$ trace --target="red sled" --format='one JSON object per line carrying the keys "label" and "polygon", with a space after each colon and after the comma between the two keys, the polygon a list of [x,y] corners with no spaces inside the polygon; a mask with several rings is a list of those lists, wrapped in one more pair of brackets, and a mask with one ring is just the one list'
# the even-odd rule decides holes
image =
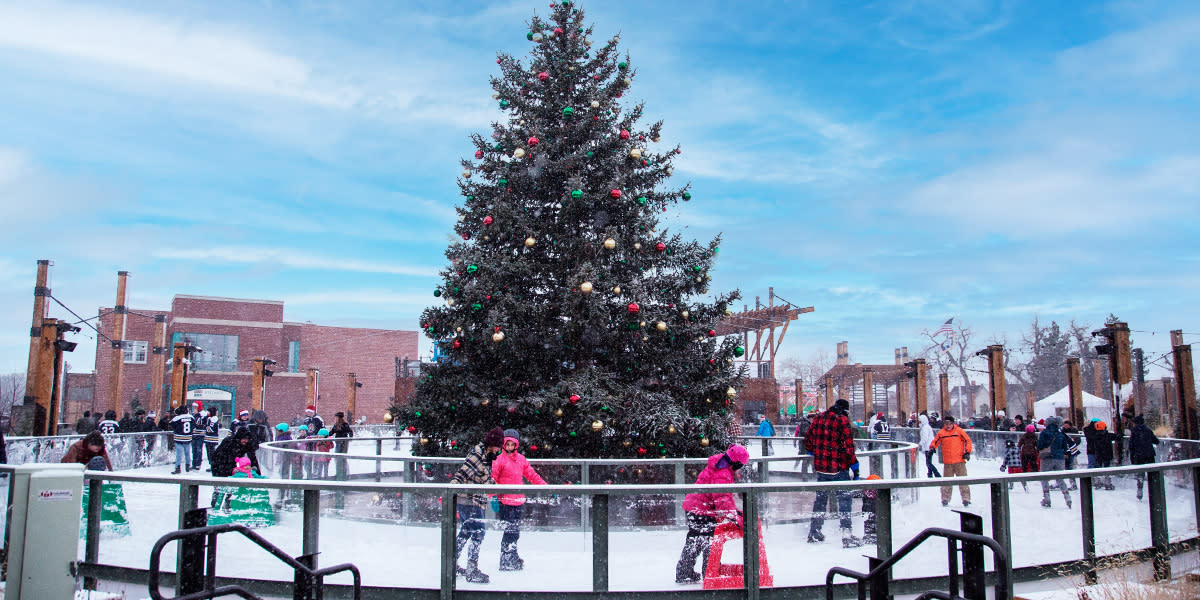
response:
{"label": "red sled", "polygon": [[[744,535],[736,523],[724,522],[717,525],[713,537],[713,541],[708,554],[707,566],[703,583],[703,589],[739,589],[745,587],[744,574],[744,564],[723,564],[721,560],[725,543],[732,540],[741,540]],[[759,537],[759,587],[773,587],[773,578],[770,573],[762,534],[761,521],[758,525]]]}

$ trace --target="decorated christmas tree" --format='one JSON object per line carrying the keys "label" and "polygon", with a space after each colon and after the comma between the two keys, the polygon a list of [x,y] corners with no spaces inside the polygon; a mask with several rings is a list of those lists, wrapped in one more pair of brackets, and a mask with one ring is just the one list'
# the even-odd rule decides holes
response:
{"label": "decorated christmas tree", "polygon": [[491,80],[501,117],[488,136],[473,134],[474,158],[463,160],[457,239],[445,251],[450,263],[434,293],[443,304],[423,311],[420,325],[437,346],[441,360],[423,369],[412,402],[396,414],[402,426],[419,436],[419,455],[462,454],[494,425],[520,430],[524,452],[533,457],[624,457],[703,456],[730,443],[731,406],[741,375],[733,360],[744,352],[735,338],[719,338],[716,329],[737,291],[706,299],[720,237],[704,245],[659,227],[658,214],[691,197],[690,186],[668,187],[677,148],[660,146],[661,121],[640,127],[643,105],[621,106],[636,75],[627,55],[619,56],[617,37],[594,46],[581,9],[566,1],[554,4],[550,21],[532,17],[526,37],[533,45],[526,62],[502,53],[497,60],[502,75]]}

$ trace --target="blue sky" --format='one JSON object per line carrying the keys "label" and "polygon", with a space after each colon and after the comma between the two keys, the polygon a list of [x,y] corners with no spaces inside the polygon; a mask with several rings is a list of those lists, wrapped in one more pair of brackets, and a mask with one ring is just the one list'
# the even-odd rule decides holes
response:
{"label": "blue sky", "polygon": [[[953,316],[973,327],[980,339],[1017,339],[1033,317],[1098,324],[1111,312],[1127,320],[1150,357],[1168,351],[1167,330],[1184,329],[1187,343],[1200,342],[1196,297],[1200,289],[1200,5],[1192,2],[746,2],[581,2],[600,40],[618,32],[639,74],[628,98],[645,100],[650,118],[665,118],[664,143],[682,145],[674,179],[693,182],[694,199],[666,216],[698,239],[725,233],[712,288],[740,288],[749,303],[772,287],[788,301],[817,307],[791,326],[782,353],[803,357],[847,339],[856,362],[891,362],[893,347],[922,347],[920,333]],[[87,317],[114,301],[116,270],[130,270],[130,306],[165,307],[176,293],[284,300],[289,321],[410,329],[431,295],[452,229],[459,158],[472,152],[467,136],[498,117],[487,81],[497,52],[526,53],[524,20],[549,11],[544,2],[155,2],[0,2],[0,373],[24,370],[35,260],[51,258],[54,295]],[[76,370],[92,367],[92,341],[69,358]]]}

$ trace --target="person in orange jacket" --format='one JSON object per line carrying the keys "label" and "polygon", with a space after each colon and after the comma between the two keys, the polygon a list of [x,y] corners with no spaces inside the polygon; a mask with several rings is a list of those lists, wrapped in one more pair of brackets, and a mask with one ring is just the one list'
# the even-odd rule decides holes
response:
{"label": "person in orange jacket", "polygon": [[[973,448],[971,440],[962,428],[958,427],[953,417],[948,415],[943,418],[942,428],[938,431],[930,445],[929,450],[936,450],[940,448],[943,465],[943,476],[947,478],[958,476],[963,477],[967,476],[966,461],[970,460],[970,456]],[[969,486],[960,484],[960,496],[964,507],[969,506],[971,497]],[[953,492],[951,486],[941,487],[941,500],[943,506],[948,506]]]}

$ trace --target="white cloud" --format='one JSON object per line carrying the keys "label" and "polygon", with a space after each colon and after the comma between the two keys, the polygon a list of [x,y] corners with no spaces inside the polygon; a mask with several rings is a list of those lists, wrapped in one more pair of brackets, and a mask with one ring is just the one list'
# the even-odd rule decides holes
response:
{"label": "white cloud", "polygon": [[1095,42],[1065,51],[1058,58],[1057,65],[1060,71],[1080,87],[1094,91],[1118,89],[1171,97],[1193,93],[1200,89],[1200,72],[1195,68],[1200,59],[1200,17],[1182,17],[1151,24],[1142,28],[1109,36]]}
{"label": "white cloud", "polygon": [[436,276],[438,269],[431,267],[371,261],[349,258],[335,258],[313,255],[295,249],[242,246],[215,246],[206,248],[172,249],[160,249],[153,253],[156,258],[242,264],[271,264],[300,269],[326,270],[404,275],[427,277]]}

